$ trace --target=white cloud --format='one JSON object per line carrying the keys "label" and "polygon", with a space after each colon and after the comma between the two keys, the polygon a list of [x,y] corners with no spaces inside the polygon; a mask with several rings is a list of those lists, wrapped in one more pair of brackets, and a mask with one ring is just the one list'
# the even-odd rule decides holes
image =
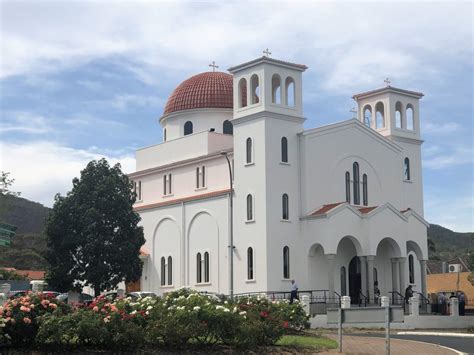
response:
{"label": "white cloud", "polygon": [[95,149],[91,151],[70,148],[52,142],[39,141],[22,144],[0,143],[0,170],[8,171],[15,180],[14,190],[21,192],[23,197],[43,204],[47,206],[52,206],[55,193],[64,194],[72,188],[72,179],[79,176],[81,171],[89,161],[105,157],[110,164],[121,163],[123,171],[127,173],[134,171],[135,167],[135,160],[133,156],[129,155],[114,156],[102,154]]}
{"label": "white cloud", "polygon": [[437,123],[431,122],[427,122],[423,124],[422,122],[422,130],[424,133],[433,134],[446,134],[455,132],[459,130],[460,126],[458,123],[454,122]]}
{"label": "white cloud", "polygon": [[472,57],[472,46],[465,45],[472,42],[472,3],[466,2],[441,3],[421,2],[378,3],[374,2],[281,2],[271,8],[267,2],[240,3],[209,3],[119,2],[112,6],[107,2],[70,2],[64,3],[23,2],[2,4],[2,52],[1,77],[46,71],[54,71],[84,63],[98,58],[113,57],[122,58],[125,65],[146,83],[159,81],[155,69],[186,72],[206,71],[208,62],[216,60],[222,70],[231,65],[260,56],[263,48],[269,47],[277,58],[302,61],[310,66],[310,73],[316,73],[327,89],[338,91],[346,91],[362,85],[373,86],[387,76],[392,77],[394,83],[408,84],[421,79],[439,79],[439,71],[432,65],[433,59],[455,57],[469,65]]}
{"label": "white cloud", "polygon": [[8,133],[12,132],[32,134],[42,134],[49,133],[54,130],[50,125],[47,119],[43,116],[37,115],[33,113],[20,111],[11,111],[7,112],[2,112],[2,123],[0,123],[0,133]]}
{"label": "white cloud", "polygon": [[427,193],[426,196],[425,203],[426,219],[431,223],[437,224],[458,232],[472,232],[474,229],[474,219],[472,213],[474,206],[474,199],[472,196],[473,191],[471,187],[471,191],[466,191],[465,196],[452,196],[448,198],[440,198],[438,193]]}
{"label": "white cloud", "polygon": [[468,164],[474,164],[474,153],[472,147],[468,148],[462,147],[455,147],[453,148],[446,148],[443,152],[436,155],[432,154],[427,158],[423,160],[423,167],[434,170],[449,168],[450,167]]}

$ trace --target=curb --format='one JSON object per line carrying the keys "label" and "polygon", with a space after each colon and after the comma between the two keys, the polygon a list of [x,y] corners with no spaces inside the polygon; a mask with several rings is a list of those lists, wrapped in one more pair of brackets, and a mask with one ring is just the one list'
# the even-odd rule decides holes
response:
{"label": "curb", "polygon": [[[435,346],[441,348],[451,351],[459,355],[468,355],[468,353],[465,353],[449,347],[437,344],[427,342],[423,341],[414,340],[406,339],[395,339],[393,340],[398,340],[411,342],[418,343],[427,344]],[[408,333],[410,332],[401,332],[404,333]],[[411,334],[413,334],[413,333],[409,333]],[[426,335],[425,333],[424,335]]]}
{"label": "curb", "polygon": [[398,335],[417,335],[438,336],[455,337],[474,338],[474,334],[464,333],[443,332],[428,332],[408,331],[403,331],[395,333]]}

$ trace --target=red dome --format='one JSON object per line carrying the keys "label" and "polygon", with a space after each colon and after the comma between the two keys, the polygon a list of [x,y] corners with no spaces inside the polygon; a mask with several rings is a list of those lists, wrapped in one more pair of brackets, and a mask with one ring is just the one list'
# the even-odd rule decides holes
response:
{"label": "red dome", "polygon": [[231,75],[223,72],[205,72],[196,75],[182,82],[173,92],[169,98],[165,106],[164,115],[179,111],[200,108],[233,108],[233,80]]}

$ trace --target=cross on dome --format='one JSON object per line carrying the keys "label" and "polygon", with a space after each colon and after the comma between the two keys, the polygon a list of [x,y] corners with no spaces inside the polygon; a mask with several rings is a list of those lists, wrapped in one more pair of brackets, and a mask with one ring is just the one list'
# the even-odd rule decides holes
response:
{"label": "cross on dome", "polygon": [[212,63],[208,65],[210,66],[208,67],[212,67],[213,68],[213,72],[215,72],[215,69],[220,67],[214,62],[216,61],[212,61]]}
{"label": "cross on dome", "polygon": [[267,47],[262,53],[267,57],[268,57],[272,54],[271,52]]}

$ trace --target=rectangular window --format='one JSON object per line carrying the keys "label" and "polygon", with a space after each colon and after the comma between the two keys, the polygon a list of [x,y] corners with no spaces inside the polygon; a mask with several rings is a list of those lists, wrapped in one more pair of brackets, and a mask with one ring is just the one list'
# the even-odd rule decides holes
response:
{"label": "rectangular window", "polygon": [[168,174],[168,194],[172,194],[172,174]]}
{"label": "rectangular window", "polygon": [[203,167],[197,167],[196,170],[196,187],[197,189],[202,188],[206,186],[205,179],[205,166],[201,166]]}
{"label": "rectangular window", "polygon": [[200,186],[200,169],[198,166],[196,169],[196,188],[199,188]]}
{"label": "rectangular window", "polygon": [[202,166],[201,171],[201,186],[204,187],[206,186],[205,179],[205,166]]}
{"label": "rectangular window", "polygon": [[167,176],[166,173],[163,177],[163,195],[167,195]]}

